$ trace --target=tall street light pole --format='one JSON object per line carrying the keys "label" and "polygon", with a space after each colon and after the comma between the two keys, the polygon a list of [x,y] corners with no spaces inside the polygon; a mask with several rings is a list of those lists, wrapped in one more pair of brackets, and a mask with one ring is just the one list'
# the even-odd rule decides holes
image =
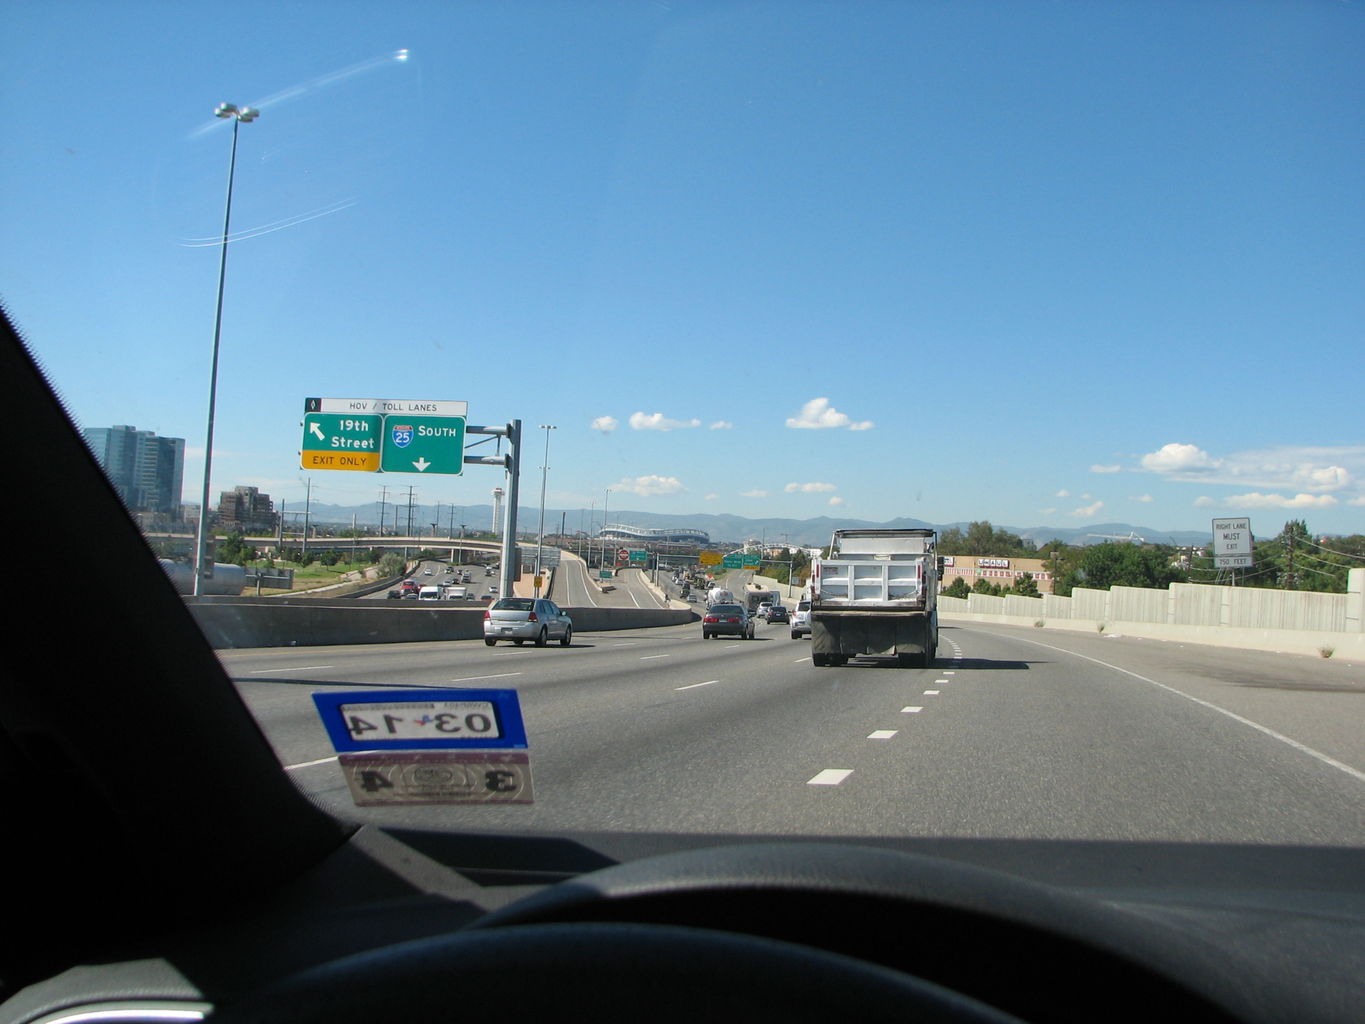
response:
{"label": "tall street light pole", "polygon": [[253,120],[260,114],[257,109],[248,106],[240,107],[222,102],[215,110],[215,117],[233,119],[233,125],[220,262],[211,367],[204,463],[204,470],[195,558],[193,592],[195,596],[201,596],[206,575],[205,561],[209,520],[210,485],[216,403],[216,388],[218,369],[224,289],[238,130],[239,124]]}
{"label": "tall street light pole", "polygon": [[[542,483],[540,499],[540,510],[537,552],[535,566],[535,576],[538,581],[542,578],[542,557],[544,530],[544,521],[546,490],[546,481],[548,466],[548,452],[550,433],[557,426],[541,424],[539,428],[545,430],[545,450],[542,468]],[[535,592],[535,596],[540,597],[540,585],[537,581]]]}

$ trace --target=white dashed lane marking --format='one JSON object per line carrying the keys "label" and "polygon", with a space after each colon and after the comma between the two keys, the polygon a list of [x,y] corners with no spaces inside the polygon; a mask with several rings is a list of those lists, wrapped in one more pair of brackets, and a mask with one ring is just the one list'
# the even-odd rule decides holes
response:
{"label": "white dashed lane marking", "polygon": [[719,682],[719,680],[712,680],[693,684],[691,684],[676,688],[675,691],[681,691],[699,687],[707,686],[715,684]]}
{"label": "white dashed lane marking", "polygon": [[853,773],[853,769],[825,769],[808,781],[807,785],[821,785],[836,786],[840,784]]}
{"label": "white dashed lane marking", "polygon": [[936,689],[930,690],[925,690],[923,695],[939,695],[940,691]]}
{"label": "white dashed lane marking", "polygon": [[922,706],[906,706],[901,709],[901,713],[918,713],[923,710]]}
{"label": "white dashed lane marking", "polygon": [[868,735],[867,739],[872,740],[887,740],[892,738],[897,734],[897,730],[877,730]]}

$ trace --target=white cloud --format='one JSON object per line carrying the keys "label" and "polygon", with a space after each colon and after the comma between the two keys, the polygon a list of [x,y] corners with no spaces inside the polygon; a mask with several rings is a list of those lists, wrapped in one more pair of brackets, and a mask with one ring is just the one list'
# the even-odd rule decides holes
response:
{"label": "white cloud", "polygon": [[1194,501],[1194,506],[1200,508],[1205,508],[1216,507],[1218,503],[1216,500],[1208,496],[1201,496]]}
{"label": "white cloud", "polygon": [[645,475],[632,478],[626,478],[611,486],[612,491],[626,491],[642,496],[651,496],[673,494],[678,493],[686,489],[677,478],[657,475]]}
{"label": "white cloud", "polygon": [[837,496],[829,498],[828,504],[831,506],[842,506],[844,503],[844,498]]}
{"label": "white cloud", "polygon": [[1066,498],[1071,496],[1071,492],[1069,490],[1063,489],[1056,492],[1055,497]]}
{"label": "white cloud", "polygon": [[1144,494],[1139,496],[1131,497],[1130,500],[1142,503],[1151,503],[1155,499],[1149,494]]}
{"label": "white cloud", "polygon": [[849,416],[834,409],[824,396],[807,401],[802,407],[799,416],[786,419],[786,427],[793,429],[828,429],[847,428],[853,430],[870,430],[874,425],[871,421],[851,422]]}
{"label": "white cloud", "polygon": [[1043,509],[1039,510],[1039,514],[1044,515],[1050,515],[1056,513],[1057,509],[1053,507]]}
{"label": "white cloud", "polygon": [[701,421],[697,419],[686,421],[670,419],[661,413],[646,414],[640,410],[630,415],[629,422],[630,427],[635,430],[652,430],[665,431],[694,428],[701,425]]}
{"label": "white cloud", "polygon": [[733,429],[733,423],[728,421],[719,420],[710,424],[709,429],[712,430]]}
{"label": "white cloud", "polygon": [[754,498],[764,498],[768,497],[768,492],[764,490],[755,489],[739,493],[741,497]]}
{"label": "white cloud", "polygon": [[792,482],[785,485],[784,490],[788,493],[813,493],[830,492],[838,489],[835,484],[820,482],[814,482],[802,483]]}
{"label": "white cloud", "polygon": [[1306,446],[1288,446],[1235,452],[1221,456],[1214,456],[1192,444],[1171,443],[1141,457],[1141,468],[1172,479],[1248,486],[1269,490],[1293,490],[1297,492],[1321,493],[1341,490],[1350,487],[1356,479],[1365,474],[1365,446],[1310,447]]}
{"label": "white cloud", "polygon": [[1330,494],[1313,495],[1306,493],[1300,493],[1290,498],[1277,493],[1264,494],[1257,492],[1252,492],[1247,494],[1230,496],[1222,501],[1223,507],[1236,508],[1283,508],[1292,509],[1329,507],[1338,504],[1338,499]]}
{"label": "white cloud", "polygon": [[1097,514],[1104,506],[1104,501],[1095,501],[1093,504],[1075,509],[1070,515],[1081,518],[1090,518]]}
{"label": "white cloud", "polygon": [[1122,467],[1119,465],[1107,465],[1093,464],[1090,468],[1090,472],[1100,474],[1110,474],[1120,472]]}
{"label": "white cloud", "polygon": [[1194,444],[1168,443],[1157,451],[1142,456],[1140,461],[1143,468],[1149,471],[1174,475],[1203,473],[1217,467],[1220,463]]}
{"label": "white cloud", "polygon": [[1313,491],[1327,491],[1338,490],[1350,484],[1352,474],[1346,469],[1339,466],[1314,467],[1308,464],[1296,466],[1292,477],[1301,486]]}
{"label": "white cloud", "polygon": [[706,494],[703,500],[710,501],[714,501],[718,499],[719,495],[714,492]]}
{"label": "white cloud", "polygon": [[1354,506],[1365,506],[1365,495],[1361,495],[1347,500],[1347,504]]}
{"label": "white cloud", "polygon": [[608,415],[595,418],[591,424],[592,429],[597,430],[603,433],[609,433],[613,431],[617,428],[619,422],[615,417]]}

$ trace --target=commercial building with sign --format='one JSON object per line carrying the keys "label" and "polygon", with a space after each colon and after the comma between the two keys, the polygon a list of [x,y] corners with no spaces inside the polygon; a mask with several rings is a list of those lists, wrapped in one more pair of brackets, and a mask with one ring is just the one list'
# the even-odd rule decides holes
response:
{"label": "commercial building with sign", "polygon": [[1032,575],[1040,593],[1053,593],[1053,575],[1042,567],[1045,560],[1025,558],[957,555],[945,557],[941,586],[948,586],[957,578],[962,578],[970,588],[979,578],[1003,587],[1010,587],[1019,576],[1028,573]]}

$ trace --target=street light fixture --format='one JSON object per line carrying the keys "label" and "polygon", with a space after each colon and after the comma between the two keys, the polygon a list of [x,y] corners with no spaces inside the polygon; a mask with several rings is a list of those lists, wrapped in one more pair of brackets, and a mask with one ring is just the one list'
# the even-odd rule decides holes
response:
{"label": "street light fixture", "polygon": [[[542,468],[542,483],[540,499],[540,512],[537,551],[535,566],[535,576],[539,582],[542,577],[542,555],[544,531],[544,521],[546,490],[546,476],[548,468],[548,452],[550,433],[557,426],[541,424],[539,428],[545,430],[545,450]],[[540,597],[540,585],[537,581],[535,595]]]}
{"label": "street light fixture", "polygon": [[204,464],[204,470],[194,568],[193,595],[200,596],[203,590],[209,518],[210,485],[216,403],[216,388],[219,358],[222,312],[235,164],[238,128],[241,123],[249,123],[259,116],[259,111],[249,106],[240,107],[222,102],[214,111],[216,118],[233,118],[233,127],[223,229],[211,365]]}

